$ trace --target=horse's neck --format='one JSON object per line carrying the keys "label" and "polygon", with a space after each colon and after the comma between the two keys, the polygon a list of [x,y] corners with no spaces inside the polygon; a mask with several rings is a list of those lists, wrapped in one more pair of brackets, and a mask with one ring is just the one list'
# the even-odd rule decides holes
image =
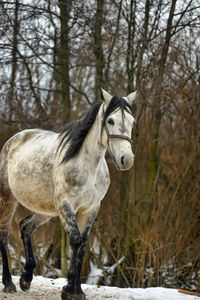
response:
{"label": "horse's neck", "polygon": [[101,133],[101,109],[103,108],[100,108],[95,121],[86,138],[84,142],[82,150],[84,155],[86,159],[89,163],[93,164],[94,167],[97,167],[98,165],[105,156],[106,150],[104,146],[102,144],[100,139]]}

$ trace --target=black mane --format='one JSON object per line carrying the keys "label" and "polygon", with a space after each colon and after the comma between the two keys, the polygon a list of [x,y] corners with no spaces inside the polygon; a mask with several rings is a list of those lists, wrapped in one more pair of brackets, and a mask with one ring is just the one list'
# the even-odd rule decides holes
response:
{"label": "black mane", "polygon": [[[69,147],[68,147],[63,159],[61,163],[67,162],[77,154],[81,148],[85,138],[87,135],[94,122],[99,111],[100,107],[102,103],[103,102],[99,101],[89,110],[86,116],[79,120],[73,121],[67,124],[61,132],[59,136],[61,139],[58,149],[61,147],[62,151],[66,145],[69,141],[71,142]],[[125,110],[131,113],[131,107],[128,102],[124,99],[118,96],[113,96],[104,114],[103,123],[102,125],[103,127],[107,118],[113,111],[119,107],[124,111]]]}
{"label": "black mane", "polygon": [[71,122],[67,124],[61,132],[59,136],[62,137],[61,141],[58,148],[62,147],[62,150],[70,140],[70,142],[71,142],[69,147],[66,152],[62,161],[63,162],[61,163],[66,162],[76,155],[79,151],[82,145],[84,140],[93,124],[95,120],[102,102],[97,102],[88,112],[86,116],[79,120],[76,120]]}

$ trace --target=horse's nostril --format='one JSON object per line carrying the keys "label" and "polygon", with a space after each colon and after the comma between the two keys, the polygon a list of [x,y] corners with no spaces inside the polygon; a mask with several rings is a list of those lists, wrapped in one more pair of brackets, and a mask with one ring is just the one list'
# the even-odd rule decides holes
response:
{"label": "horse's nostril", "polygon": [[121,163],[124,167],[124,156],[122,156],[121,159]]}

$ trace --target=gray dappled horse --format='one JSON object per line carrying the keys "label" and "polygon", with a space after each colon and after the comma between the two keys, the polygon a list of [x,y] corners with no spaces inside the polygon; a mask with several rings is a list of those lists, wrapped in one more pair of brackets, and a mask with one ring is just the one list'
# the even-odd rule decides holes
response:
{"label": "gray dappled horse", "polygon": [[99,211],[101,201],[105,195],[110,185],[109,173],[105,157],[107,148],[117,168],[122,171],[131,168],[134,158],[131,146],[131,132],[135,121],[131,112],[131,106],[136,96],[136,91],[126,97],[112,96],[101,88],[102,102],[96,103],[89,111],[85,117],[80,120],[69,123],[60,134],[54,132],[35,129],[21,131],[8,140],[1,151],[0,160],[0,247],[3,265],[3,274],[2,279],[4,286],[4,292],[11,293],[16,292],[8,266],[7,248],[10,224],[18,202],[28,209],[33,212],[20,221],[21,234],[25,250],[26,262],[25,267],[20,279],[20,286],[23,291],[29,290],[33,276],[33,271],[36,266],[31,243],[31,235],[34,230],[55,216],[59,216],[65,230],[69,237],[70,245],[72,249],[72,256],[67,278],[67,285],[63,286],[61,298],[82,300],[87,298],[81,288],[80,275],[88,237],[93,223]]}

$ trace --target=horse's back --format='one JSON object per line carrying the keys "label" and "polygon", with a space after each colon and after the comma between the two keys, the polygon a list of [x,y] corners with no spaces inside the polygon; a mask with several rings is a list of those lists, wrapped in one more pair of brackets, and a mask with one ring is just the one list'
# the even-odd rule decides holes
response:
{"label": "horse's back", "polygon": [[29,164],[32,162],[44,161],[44,159],[50,158],[50,154],[54,155],[53,150],[54,150],[56,141],[58,134],[51,131],[47,131],[39,129],[28,129],[20,132],[11,137],[5,144],[3,148],[2,148],[0,160],[6,162],[11,168],[17,163],[19,164],[21,161],[26,162]]}
{"label": "horse's back", "polygon": [[8,155],[8,156],[13,154],[14,152],[20,150],[18,149],[22,148],[28,144],[30,145],[30,144],[35,142],[40,142],[40,144],[38,143],[37,144],[40,148],[41,141],[43,141],[43,144],[47,143],[48,139],[48,137],[53,136],[57,137],[57,134],[51,131],[49,131],[38,129],[28,129],[21,131],[16,134],[13,136],[7,141],[2,149],[1,153],[4,153]]}
{"label": "horse's back", "polygon": [[[18,133],[9,139],[3,148],[1,154],[1,158],[4,162],[4,166],[7,170],[7,174],[9,186],[14,197],[23,205],[29,209],[38,213],[42,213],[51,215],[55,215],[54,202],[53,203],[54,185],[52,175],[54,160],[55,162],[56,146],[58,134],[53,132],[37,129],[31,129],[29,130],[25,130]],[[3,165],[2,161],[0,165]],[[5,165],[6,160],[6,166]]]}

